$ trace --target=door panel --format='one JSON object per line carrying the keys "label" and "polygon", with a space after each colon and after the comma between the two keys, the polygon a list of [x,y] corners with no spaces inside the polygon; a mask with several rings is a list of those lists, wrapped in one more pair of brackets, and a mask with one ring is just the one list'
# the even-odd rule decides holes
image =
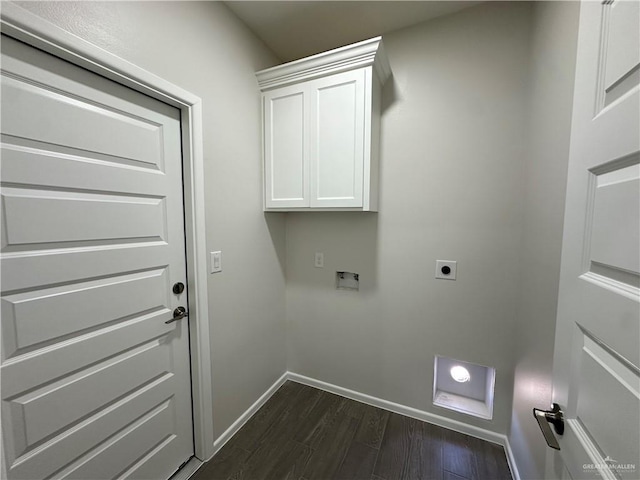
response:
{"label": "door panel", "polygon": [[307,123],[308,98],[306,93],[301,86],[295,85],[267,92],[263,96],[265,115],[264,123],[265,127],[265,204],[266,208],[309,207],[309,170],[308,165],[309,133],[306,127]]}
{"label": "door panel", "polygon": [[554,367],[554,399],[565,411],[567,429],[559,439],[561,459],[573,478],[637,478],[640,471],[640,345],[640,164],[640,89],[638,73],[640,50],[638,27],[640,23],[639,3],[616,0],[601,3],[583,1],[581,9],[562,259]]}
{"label": "door panel", "polygon": [[[640,269],[640,253],[637,248],[640,242],[638,237],[640,213],[640,204],[636,203],[637,193],[640,189],[640,165],[636,164],[608,172],[597,176],[595,181],[594,204],[591,227],[590,237],[591,262],[599,265],[608,269],[626,272],[637,280]],[[616,231],[619,235],[611,236],[610,231]]]}
{"label": "door panel", "polygon": [[[168,446],[167,440],[173,440],[172,428],[171,399],[168,399],[104,442],[67,467],[60,473],[64,478],[81,480],[85,480],[92,477],[96,471],[100,471],[106,478],[117,478],[123,471],[123,465],[131,465],[140,460],[138,452],[142,451],[149,452],[145,457],[159,446]],[[115,457],[118,461],[114,462]]]}
{"label": "door panel", "polygon": [[640,16],[640,3],[633,1],[609,1],[604,2],[601,13],[599,70],[598,85],[599,107],[603,108],[630,91],[638,84],[640,71],[640,32],[638,26],[638,20]]}
{"label": "door panel", "polygon": [[[8,70],[3,79],[3,109],[25,112],[3,128],[3,134],[55,145],[63,145],[77,150],[106,154],[161,169],[163,157],[162,152],[162,125],[126,112],[112,108],[108,105],[96,103],[87,98],[78,98],[72,93],[58,90],[45,83],[32,83],[23,77],[12,77]],[[79,135],[68,128],[69,124],[83,125],[83,134]],[[113,137],[103,135],[105,131],[109,132]],[[119,142],[113,142],[111,138],[118,138]]]}
{"label": "door panel", "polygon": [[164,324],[169,312],[166,308],[149,313],[133,315],[131,319],[120,320],[103,328],[96,332],[92,331],[63,340],[38,351],[36,355],[23,354],[18,357],[19,362],[12,359],[3,363],[2,378],[3,397],[12,398],[21,393],[46,383],[48,379],[61,377],[72,373],[81,365],[93,364],[104,358],[111,357],[121,351],[130,349],[140,344],[149,337],[154,338],[168,335],[175,327]]}
{"label": "door panel", "polygon": [[[74,242],[96,242],[105,243],[110,240],[139,239],[165,240],[165,207],[163,199],[126,196],[103,193],[89,193],[69,191],[52,191],[39,188],[19,188],[5,187],[2,196],[5,218],[6,246],[8,251],[13,247],[17,249],[32,244]],[[120,220],[127,217],[126,223]]]}
{"label": "door panel", "polygon": [[[162,309],[169,301],[167,290],[168,282],[166,269],[149,271],[39,290],[6,295],[2,298],[3,314],[3,328],[5,329],[7,342],[2,352],[9,358],[24,352],[27,348],[46,342],[58,342],[59,338],[82,330],[93,329],[133,313],[138,314],[146,311]],[[46,317],[57,318],[65,318],[65,322],[43,322],[38,320]],[[16,345],[9,345],[13,339]],[[69,305],[74,305],[74,309],[69,309]]]}
{"label": "door panel", "polygon": [[[24,448],[16,448],[16,453],[23,454],[26,450],[53,433],[59,431],[81,418],[133,390],[139,385],[144,384],[166,372],[169,367],[167,363],[168,357],[156,341],[134,349],[40,387],[8,400],[10,411],[10,425],[14,431],[24,434]],[[57,415],[50,415],[53,410]]]}
{"label": "door panel", "polygon": [[187,292],[174,296],[170,286],[177,281],[186,283],[180,132],[180,111],[4,36],[2,40],[2,249],[2,315],[0,368],[2,377],[3,478],[169,478],[193,453],[188,333],[187,319],[166,325],[177,305],[187,305]]}
{"label": "door panel", "polygon": [[95,153],[80,152],[59,145],[45,144],[17,137],[3,135],[2,153],[3,167],[3,180],[8,183],[19,184],[30,182],[41,185],[45,184],[51,189],[68,185],[70,175],[81,179],[84,187],[89,190],[105,189],[110,191],[115,190],[123,194],[138,194],[142,183],[146,184],[145,191],[148,195],[157,197],[169,186],[167,177],[157,173],[151,177],[156,169],[129,159]]}
{"label": "door panel", "polygon": [[[622,462],[624,458],[631,459],[638,456],[637,447],[638,427],[640,423],[640,411],[637,407],[639,395],[637,380],[633,378],[633,373],[605,348],[592,340],[589,336],[585,334],[580,363],[580,376],[577,396],[578,400],[576,415],[583,427],[597,442],[599,449]],[[618,413],[617,415],[602,415],[602,405]],[[634,462],[627,459],[624,463]],[[620,438],[626,440],[620,443]],[[610,453],[616,451],[615,456]]]}
{"label": "door panel", "polygon": [[[166,374],[133,393],[110,405],[98,414],[87,419],[57,438],[46,449],[36,449],[30,453],[28,462],[16,462],[12,468],[12,474],[17,478],[45,478],[52,471],[59,471],[64,467],[78,462],[78,451],[87,452],[87,446],[98,446],[118,433],[135,427],[137,420],[143,418],[149,410],[149,405],[159,405],[170,398],[175,387],[174,377],[170,374]],[[137,478],[154,478],[150,476]],[[153,465],[154,470],[158,467]]]}
{"label": "door panel", "polygon": [[359,69],[311,82],[311,90],[313,103],[311,108],[312,116],[311,128],[314,133],[314,140],[311,157],[311,207],[362,207],[363,201],[364,145],[365,69]]}

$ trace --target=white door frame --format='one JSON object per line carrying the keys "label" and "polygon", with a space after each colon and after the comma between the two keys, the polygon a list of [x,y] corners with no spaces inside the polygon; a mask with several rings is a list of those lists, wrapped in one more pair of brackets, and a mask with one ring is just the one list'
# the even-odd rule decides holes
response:
{"label": "white door frame", "polygon": [[0,31],[5,34],[137,91],[180,109],[181,113],[186,250],[189,292],[189,320],[195,453],[196,459],[207,461],[214,453],[211,362],[208,311],[206,238],[205,233],[205,210],[203,152],[202,103],[200,98],[181,88],[96,46],[12,3],[2,2],[0,14]]}

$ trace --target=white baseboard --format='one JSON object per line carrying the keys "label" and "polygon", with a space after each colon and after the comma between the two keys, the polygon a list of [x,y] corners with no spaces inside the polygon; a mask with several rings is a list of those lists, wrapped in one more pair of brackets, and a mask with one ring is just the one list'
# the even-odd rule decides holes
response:
{"label": "white baseboard", "polygon": [[386,410],[430,423],[503,446],[505,450],[509,466],[514,480],[520,480],[519,474],[511,446],[506,435],[498,433],[438,415],[375,397],[322,381],[287,371],[214,442],[214,454],[218,452],[224,445],[269,399],[287,380],[292,381],[313,387],[367,404]]}
{"label": "white baseboard", "polygon": [[214,441],[213,455],[215,455],[242,427],[271,397],[288,379],[288,372],[285,372],[282,376],[259,397],[234,423],[222,434]]}
{"label": "white baseboard", "polygon": [[521,480],[521,479],[513,451],[510,444],[508,437],[504,438],[506,439],[504,447],[506,452],[507,460],[514,480]]}
{"label": "white baseboard", "polygon": [[399,404],[318,380],[291,372],[287,372],[287,379],[336,394],[386,410],[430,423],[484,440],[504,446],[506,446],[506,436],[478,427],[454,420],[435,414]]}

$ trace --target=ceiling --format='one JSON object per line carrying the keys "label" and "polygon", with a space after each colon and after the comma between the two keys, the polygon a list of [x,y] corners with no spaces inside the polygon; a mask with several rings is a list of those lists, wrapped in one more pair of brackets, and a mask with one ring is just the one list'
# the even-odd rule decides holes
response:
{"label": "ceiling", "polygon": [[380,35],[469,7],[481,2],[477,1],[301,1],[294,0],[281,1],[261,0],[263,1],[225,1],[226,5],[284,61],[290,61]]}

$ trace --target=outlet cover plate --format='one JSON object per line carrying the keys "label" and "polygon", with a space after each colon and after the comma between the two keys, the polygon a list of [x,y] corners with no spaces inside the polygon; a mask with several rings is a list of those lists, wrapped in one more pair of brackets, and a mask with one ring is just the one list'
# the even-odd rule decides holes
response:
{"label": "outlet cover plate", "polygon": [[210,274],[222,272],[222,251],[214,251],[210,253]]}

